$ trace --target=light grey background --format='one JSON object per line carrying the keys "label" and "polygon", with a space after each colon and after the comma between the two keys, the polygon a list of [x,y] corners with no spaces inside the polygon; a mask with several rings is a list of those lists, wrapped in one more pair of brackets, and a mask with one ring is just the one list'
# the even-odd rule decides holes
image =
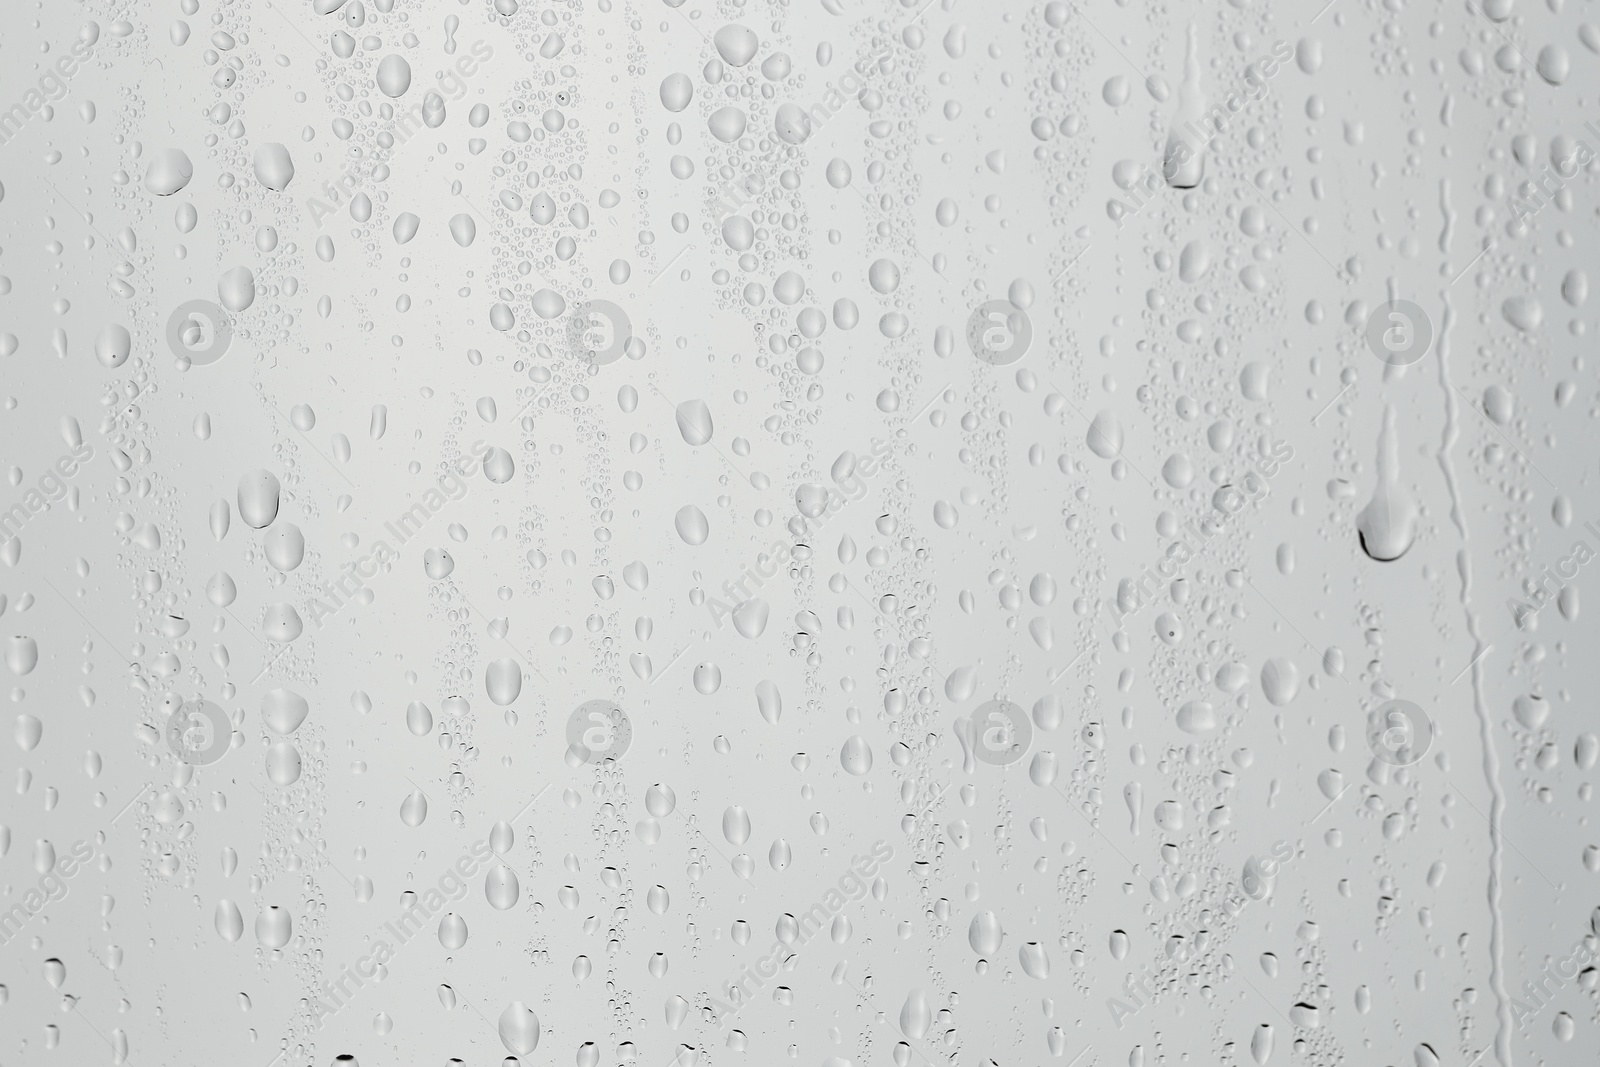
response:
{"label": "light grey background", "polygon": [[[521,1001],[541,1020],[537,1057],[579,1063],[1011,1064],[1591,1063],[1597,1038],[1594,969],[1557,986],[1539,973],[1594,938],[1593,699],[1586,567],[1520,631],[1507,602],[1583,540],[1599,551],[1586,273],[1594,264],[1596,184],[1587,166],[1516,231],[1508,195],[1593,134],[1600,38],[1583,5],[1090,5],[826,0],[546,3],[433,0],[112,4],[12,4],[0,49],[0,106],[21,105],[91,20],[99,34],[88,61],[0,147],[0,444],[8,509],[81,439],[95,455],[0,553],[10,715],[0,822],[0,906],[11,910],[80,839],[97,857],[0,949],[3,1062],[500,1063],[502,1012]],[[434,920],[320,1028],[309,1005],[424,888],[504,819],[521,898],[492,908],[480,864],[458,903],[468,940],[447,949]],[[1294,54],[1206,147],[1201,185],[1129,195],[1140,168],[1160,169],[1193,25],[1201,88],[1215,104],[1278,42]],[[1162,518],[1201,519],[1265,440],[1293,449],[1264,492],[1119,631],[1109,605],[1169,544]],[[878,879],[723,1027],[705,1010],[879,840],[894,850]],[[188,366],[166,343],[170,314],[241,266],[257,286],[220,361]],[[1032,750],[1006,767],[964,760],[957,721],[999,696],[1033,715]],[[206,698],[234,716],[236,748],[210,766],[185,765],[161,738],[170,704]],[[1373,764],[1367,715],[1397,696],[1423,707],[1436,733],[1425,759],[1399,773]],[[1373,501],[1386,410],[1398,467],[1386,514],[1416,521],[1406,553],[1381,563],[1362,552],[1356,516]],[[1433,346],[1410,368],[1388,370],[1363,339],[1373,307],[1410,299],[1432,320]],[[509,481],[481,469],[403,546],[385,531],[479,441],[514,458]],[[567,718],[592,698],[626,710],[632,746],[616,763],[567,763]],[[991,367],[966,346],[972,309],[1009,298],[1034,331],[1022,360]],[[568,336],[582,300],[623,307],[637,342],[626,358],[591,368]],[[351,166],[399,134],[366,221],[307,208]],[[759,590],[768,623],[751,637],[707,606],[778,543],[789,558]],[[810,533],[787,528],[846,452],[887,457]],[[399,559],[320,625],[307,605],[382,540]],[[308,700],[292,785],[260,708],[279,686]],[[1220,894],[1280,840],[1294,846],[1265,899],[1226,916]],[[240,514],[240,480],[260,469],[282,482],[274,526],[254,531]],[[842,104],[766,163],[781,105],[824,106]],[[192,161],[187,187],[158,197],[145,175],[168,148]],[[263,144],[286,147],[295,177],[274,192],[252,165]],[[305,561],[281,573],[267,547],[286,523],[304,532]],[[523,685],[507,707],[489,697],[488,665],[510,657]],[[436,128],[384,118],[447,87]],[[1207,699],[1221,724],[1205,737],[1178,728],[1178,708]],[[391,54],[410,63],[410,88],[390,102],[376,69]],[[112,323],[130,331],[129,361],[107,367],[96,342]],[[708,78],[719,45],[742,59],[734,23],[755,35],[755,58]],[[1109,411],[1121,458],[1100,458],[1089,425]],[[305,632],[280,645],[268,619],[292,603]],[[681,73],[694,88],[683,111],[666,110],[662,80]],[[705,542],[688,544],[675,519],[690,504],[707,517]],[[650,829],[646,789],[671,787],[677,807]],[[724,106],[748,115],[746,142],[717,140]],[[292,922],[282,949],[256,935],[269,908]],[[727,208],[752,221],[748,253],[723,236]],[[764,191],[739,206],[726,184],[755,170]],[[1138,1007],[1123,982],[1147,973],[1160,992]],[[225,608],[205,592],[220,571],[238,588]],[[238,906],[243,936],[218,931],[221,902]],[[757,707],[762,682],[782,695],[776,723]],[[867,71],[856,94],[831,96],[856,61]],[[1230,696],[1213,679],[1230,663],[1248,683]],[[432,711],[426,736],[406,728],[412,701]],[[403,211],[421,221],[409,244],[392,234]],[[1267,697],[1290,663],[1298,685]]]}

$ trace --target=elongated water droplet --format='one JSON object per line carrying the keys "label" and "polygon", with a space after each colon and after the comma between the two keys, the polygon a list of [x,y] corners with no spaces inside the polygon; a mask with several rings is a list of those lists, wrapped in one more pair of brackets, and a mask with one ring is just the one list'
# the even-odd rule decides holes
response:
{"label": "elongated water droplet", "polygon": [[999,919],[991,910],[981,910],[975,914],[969,926],[968,935],[969,944],[975,952],[984,957],[992,956],[999,950],[1003,936],[1003,931]]}
{"label": "elongated water droplet", "polygon": [[1386,406],[1377,452],[1377,482],[1372,499],[1356,518],[1360,547],[1372,559],[1383,562],[1398,560],[1408,550],[1415,538],[1419,509],[1400,483],[1399,447],[1395,407],[1391,404]]}
{"label": "elongated water droplet", "polygon": [[413,790],[403,799],[400,809],[400,816],[403,823],[408,826],[414,828],[419,826],[425,821],[428,811],[428,802],[426,797],[422,792]]}
{"label": "elongated water droplet", "polygon": [[736,805],[726,808],[722,818],[722,828],[724,835],[731,845],[741,846],[749,839],[752,829],[750,818],[744,808]]}
{"label": "elongated water droplet", "polygon": [[781,694],[775,683],[769,680],[761,680],[756,687],[756,694],[758,710],[764,720],[771,725],[777,725],[782,715],[782,701]]}
{"label": "elongated water droplet", "polygon": [[664,818],[675,810],[676,804],[676,797],[674,791],[667,785],[660,783],[656,783],[647,788],[645,795],[645,806],[650,815],[658,819]]}
{"label": "elongated water droplet", "polygon": [[1256,1028],[1251,1037],[1250,1049],[1253,1060],[1260,1067],[1265,1067],[1269,1060],[1273,1051],[1274,1035],[1274,1029],[1271,1023],[1262,1023]]}
{"label": "elongated water droplet", "polygon": [[[255,469],[241,477],[237,493],[237,501],[240,517],[248,525],[256,529],[263,529],[272,523],[278,512],[280,501],[281,485],[274,475],[263,469]],[[225,532],[226,524],[224,519],[223,527]]]}
{"label": "elongated water droplet", "polygon": [[522,685],[522,669],[515,659],[500,658],[491,661],[487,666],[485,672],[486,689],[490,699],[499,706],[507,706],[514,702],[520,694]]}
{"label": "elongated water droplet", "polygon": [[488,902],[498,910],[507,910],[515,905],[520,894],[520,885],[514,870],[503,864],[497,864],[485,874],[485,895]]}
{"label": "elongated water droplet", "polygon": [[843,744],[840,751],[840,764],[847,773],[858,776],[867,774],[873,763],[873,754],[865,738],[860,735],[852,735]]}
{"label": "elongated water droplet", "polygon": [[231,900],[224,898],[218,902],[214,915],[214,926],[218,934],[227,942],[238,942],[242,936],[245,925],[239,907]]}
{"label": "elongated water droplet", "polygon": [[1198,139],[1205,120],[1206,100],[1201,83],[1198,35],[1197,27],[1191,22],[1188,31],[1183,78],[1178,89],[1178,103],[1170,124],[1163,159],[1163,175],[1170,188],[1187,189],[1196,187],[1203,177],[1205,144]]}

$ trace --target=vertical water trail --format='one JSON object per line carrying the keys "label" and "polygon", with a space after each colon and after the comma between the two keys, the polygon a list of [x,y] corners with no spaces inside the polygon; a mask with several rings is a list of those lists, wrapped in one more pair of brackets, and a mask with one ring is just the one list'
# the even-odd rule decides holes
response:
{"label": "vertical water trail", "polygon": [[1188,29],[1184,74],[1178,93],[1178,103],[1171,123],[1163,157],[1163,175],[1170,188],[1189,189],[1198,185],[1204,175],[1204,154],[1208,137],[1202,124],[1205,114],[1205,98],[1201,87],[1197,28],[1192,22]]}
{"label": "vertical water trail", "polygon": [[[1484,774],[1492,798],[1489,813],[1491,848],[1487,894],[1491,926],[1490,949],[1490,985],[1495,995],[1498,1026],[1495,1039],[1495,1055],[1501,1067],[1512,1067],[1510,1040],[1512,1018],[1504,971],[1504,937],[1502,917],[1502,864],[1501,827],[1505,800],[1500,780],[1498,756],[1494,746],[1483,690],[1482,640],[1478,617],[1471,606],[1472,574],[1467,548],[1469,536],[1451,452],[1459,437],[1458,399],[1449,376],[1450,331],[1455,318],[1447,287],[1441,291],[1442,313],[1437,343],[1439,382],[1444,395],[1446,419],[1436,455],[1451,497],[1451,519],[1462,539],[1456,562],[1461,581],[1460,598],[1468,631],[1474,640],[1473,663],[1470,669],[1474,709],[1478,722]],[[1445,222],[1440,238],[1441,251],[1446,253],[1454,216],[1449,204],[1449,182],[1442,178],[1440,185],[1440,200]]]}
{"label": "vertical water trail", "polygon": [[[1383,373],[1383,383],[1387,385],[1403,378],[1408,368],[1408,364],[1385,361]],[[1387,283],[1387,299],[1392,303],[1400,299],[1400,294],[1398,282],[1395,276],[1391,274]]]}

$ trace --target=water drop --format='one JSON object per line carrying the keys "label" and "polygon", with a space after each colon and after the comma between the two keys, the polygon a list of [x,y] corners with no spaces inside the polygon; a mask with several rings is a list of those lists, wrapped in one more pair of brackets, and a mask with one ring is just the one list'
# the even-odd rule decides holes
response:
{"label": "water drop", "polygon": [[704,445],[713,438],[713,422],[709,408],[703,400],[691,399],[683,402],[676,407],[677,426],[685,442],[692,446]]}
{"label": "water drop", "polygon": [[512,658],[498,658],[489,662],[485,670],[485,682],[488,695],[497,705],[506,706],[514,702],[520,694],[522,685],[522,671],[519,664]]}
{"label": "water drop", "polygon": [[253,169],[257,180],[267,189],[280,192],[285,190],[296,172],[288,148],[281,143],[269,142],[259,146],[254,154]]}
{"label": "water drop", "polygon": [[281,949],[288,943],[292,933],[292,921],[288,910],[278,906],[269,906],[258,914],[255,923],[255,936],[262,946],[270,950]]}
{"label": "water drop", "polygon": [[540,1036],[540,1023],[535,1013],[520,1001],[512,1001],[501,1015],[498,1024],[499,1035],[506,1049],[514,1055],[525,1056],[537,1049]]}
{"label": "water drop", "polygon": [[409,63],[399,54],[389,54],[379,62],[376,74],[377,86],[384,95],[394,99],[404,94],[410,86],[412,74]]}
{"label": "water drop", "polygon": [[695,505],[690,504],[680,508],[675,517],[675,528],[680,538],[688,545],[697,546],[704,544],[707,540],[710,532],[708,519],[703,511]]}
{"label": "water drop", "polygon": [[1419,509],[1400,484],[1399,449],[1395,407],[1391,404],[1385,407],[1384,420],[1378,443],[1377,466],[1377,482],[1372,499],[1356,518],[1356,525],[1361,549],[1372,559],[1383,562],[1398,560],[1409,548],[1415,537]]}
{"label": "water drop", "polygon": [[144,183],[147,190],[158,196],[170,196],[185,188],[193,176],[193,166],[187,154],[177,148],[166,148],[154,153],[147,168]]}
{"label": "water drop", "polygon": [[844,743],[840,751],[840,764],[847,773],[857,776],[865,775],[871,769],[873,762],[872,752],[865,738],[859,735],[852,735]]}

